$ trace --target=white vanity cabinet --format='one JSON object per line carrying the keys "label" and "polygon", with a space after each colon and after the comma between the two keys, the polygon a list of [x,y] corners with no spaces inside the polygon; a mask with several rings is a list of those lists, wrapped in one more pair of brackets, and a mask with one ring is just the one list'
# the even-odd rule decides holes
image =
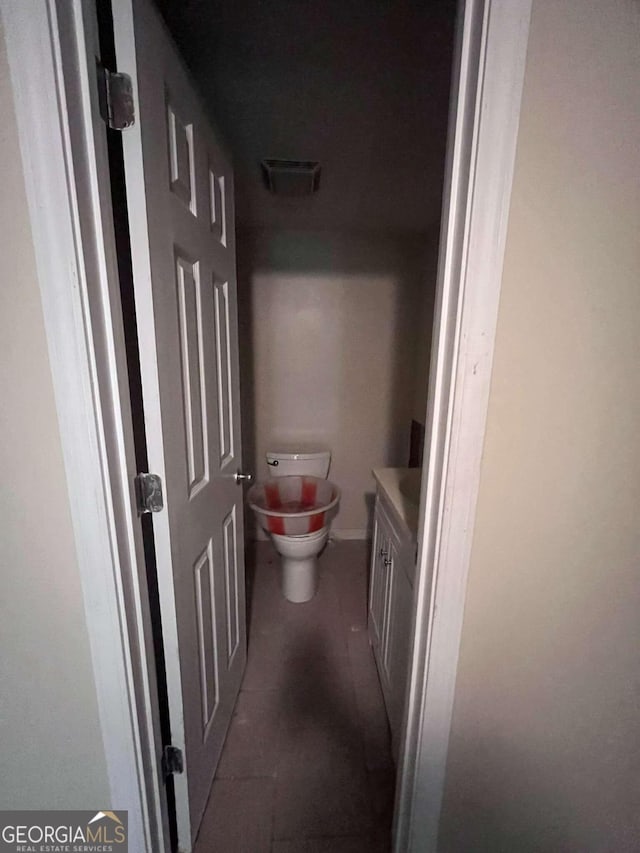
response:
{"label": "white vanity cabinet", "polygon": [[416,547],[415,525],[411,523],[417,515],[417,508],[407,516],[398,504],[393,486],[394,479],[391,472],[396,472],[396,481],[402,469],[378,469],[373,473],[378,483],[375,508],[369,592],[369,635],[379,674],[392,736],[393,755],[397,758],[405,695],[410,644]]}

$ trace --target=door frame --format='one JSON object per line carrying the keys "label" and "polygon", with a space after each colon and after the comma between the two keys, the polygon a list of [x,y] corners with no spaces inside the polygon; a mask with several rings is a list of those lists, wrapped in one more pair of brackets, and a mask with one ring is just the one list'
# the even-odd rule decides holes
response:
{"label": "door frame", "polygon": [[110,796],[109,808],[128,810],[128,838],[131,851],[169,851],[168,809],[162,788],[160,728],[155,665],[141,528],[135,509],[134,478],[136,474],[134,444],[112,216],[106,135],[95,137],[92,117],[98,95],[87,59],[86,20],[95,20],[95,0],[40,0],[36,3],[7,0],[0,9],[8,58],[36,264],[90,650]]}
{"label": "door frame", "polygon": [[[115,244],[103,188],[108,185],[108,157],[92,134],[92,90],[85,55],[84,17],[94,11],[94,0],[42,0],[38,4],[7,0],[2,10],[44,316],[111,796],[110,808],[128,808],[132,850],[168,851],[167,813],[160,778],[161,740],[140,526],[134,512],[133,481],[135,466],[115,261]],[[532,0],[459,0],[426,430],[414,625],[414,649],[407,693],[394,825],[394,850],[435,853],[455,687],[455,680],[480,471]]]}
{"label": "door frame", "polygon": [[414,643],[407,688],[394,816],[394,852],[436,853],[445,780],[449,736],[453,713],[455,685],[481,467],[522,96],[532,0],[459,0],[454,56],[427,410],[424,462],[419,515],[417,577],[413,619]]}
{"label": "door frame", "polygon": [[[182,679],[180,670],[177,615],[175,606],[174,583],[169,515],[166,509],[154,516],[153,528],[163,640],[165,651],[165,665],[172,743],[186,755],[185,732],[182,696]],[[129,227],[131,259],[134,282],[137,325],[153,329],[154,315],[151,268],[148,247],[148,224],[144,180],[133,187],[129,184],[126,167],[124,177],[129,208]],[[158,374],[156,340],[152,334],[145,339],[138,338],[142,393],[157,403],[153,406],[143,406],[148,458],[153,460],[153,471],[166,485],[164,439],[160,409],[160,379]],[[131,78],[134,100],[138,116],[138,70],[136,66],[136,38],[133,28],[134,0],[111,0],[117,70],[125,71]],[[189,850],[192,843],[187,775],[183,773],[174,775],[174,790],[178,847],[183,840]],[[127,161],[135,164],[143,177],[144,171],[140,122],[136,122],[122,134],[123,152]],[[132,65],[123,63],[123,53]],[[139,215],[131,215],[134,208]]]}

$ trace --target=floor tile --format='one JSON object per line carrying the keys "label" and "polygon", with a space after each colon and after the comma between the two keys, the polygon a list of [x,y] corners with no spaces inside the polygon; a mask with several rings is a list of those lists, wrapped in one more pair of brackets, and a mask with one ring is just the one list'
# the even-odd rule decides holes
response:
{"label": "floor tile", "polygon": [[362,577],[366,578],[369,563],[370,543],[363,540],[345,540],[341,541],[330,542],[320,558],[329,571],[337,575],[351,574],[358,574]]}
{"label": "floor tile", "polygon": [[260,690],[279,689],[282,685],[287,676],[286,663],[286,652],[288,644],[288,637],[283,624],[264,624],[253,626],[248,638],[247,661],[242,687],[243,690]]}
{"label": "floor tile", "polygon": [[285,601],[280,590],[279,559],[269,542],[260,542],[248,548],[248,662],[243,682],[195,853],[236,853],[389,853],[391,817],[393,812],[393,776],[387,719],[376,668],[367,634],[368,543],[352,541],[331,543],[321,555],[318,592],[310,602],[295,604]]}
{"label": "floor tile", "polygon": [[253,628],[265,624],[282,624],[282,612],[286,603],[281,593],[280,588],[279,566],[277,562],[277,555],[273,555],[273,558],[258,564],[247,574],[252,578],[248,585],[250,591],[248,628],[249,626],[249,636]]}
{"label": "floor tile", "polygon": [[367,834],[374,829],[373,814],[361,747],[358,738],[350,737],[345,731],[303,731],[297,741],[290,741],[288,750],[283,756],[278,770],[274,811],[274,839],[288,839],[330,835]]}
{"label": "floor tile", "polygon": [[244,691],[240,692],[219,765],[216,778],[243,778],[269,776],[275,776],[279,757],[279,740],[276,734],[279,730],[282,711],[282,698],[280,692],[275,690]]}
{"label": "floor tile", "polygon": [[375,825],[382,837],[386,837],[390,841],[392,828],[395,792],[396,776],[395,769],[391,767],[386,769],[378,769],[368,772],[369,793]]}
{"label": "floor tile", "polygon": [[358,836],[354,837],[338,837],[307,839],[298,839],[282,841],[275,841],[272,848],[272,853],[388,853],[389,848],[377,837],[367,836]]}
{"label": "floor tile", "polygon": [[307,658],[303,656],[287,660],[287,675],[283,682],[282,692],[283,698],[283,713],[281,719],[281,726],[286,729],[311,728],[332,729],[348,729],[357,734],[360,730],[360,722],[354,689],[347,666],[333,659],[321,658]]}
{"label": "floor tile", "polygon": [[352,671],[353,684],[360,686],[379,698],[383,712],[384,707],[378,672],[372,647],[369,642],[368,630],[363,628],[353,628],[347,632],[347,642],[349,663]]}
{"label": "floor tile", "polygon": [[195,853],[259,853],[270,853],[272,829],[273,780],[262,779],[222,780],[215,780],[195,847]]}
{"label": "floor tile", "polygon": [[357,680],[354,688],[359,720],[359,724],[364,746],[366,766],[368,770],[392,767],[391,738],[382,692],[377,679],[367,678],[361,675],[361,679]]}
{"label": "floor tile", "polygon": [[359,578],[351,576],[346,576],[341,586],[341,590],[340,605],[345,626],[347,630],[362,629],[366,630],[368,613],[366,589]]}

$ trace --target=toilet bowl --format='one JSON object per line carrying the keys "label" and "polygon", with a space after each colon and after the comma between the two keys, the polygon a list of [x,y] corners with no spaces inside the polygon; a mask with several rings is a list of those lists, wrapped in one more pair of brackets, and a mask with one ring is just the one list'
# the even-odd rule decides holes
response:
{"label": "toilet bowl", "polygon": [[267,452],[267,462],[273,476],[265,482],[253,486],[246,497],[261,526],[270,536],[272,542],[281,559],[281,586],[284,597],[291,602],[299,603],[310,600],[316,593],[318,581],[318,556],[327,541],[331,522],[339,508],[340,490],[326,478],[330,461],[330,451],[297,450]]}
{"label": "toilet bowl", "polygon": [[298,603],[310,600],[316,593],[318,581],[317,558],[328,538],[329,528],[325,527],[316,532],[298,536],[291,536],[272,534],[272,540],[276,550],[281,555],[281,584],[284,597],[291,602]]}

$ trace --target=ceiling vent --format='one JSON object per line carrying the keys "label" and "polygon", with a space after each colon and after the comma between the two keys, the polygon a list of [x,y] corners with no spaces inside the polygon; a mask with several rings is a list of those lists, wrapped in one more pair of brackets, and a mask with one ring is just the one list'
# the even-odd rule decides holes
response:
{"label": "ceiling vent", "polygon": [[314,161],[302,161],[271,159],[266,159],[261,162],[261,166],[266,187],[273,193],[279,196],[292,197],[301,197],[310,195],[316,192],[319,186],[321,168],[319,163]]}

